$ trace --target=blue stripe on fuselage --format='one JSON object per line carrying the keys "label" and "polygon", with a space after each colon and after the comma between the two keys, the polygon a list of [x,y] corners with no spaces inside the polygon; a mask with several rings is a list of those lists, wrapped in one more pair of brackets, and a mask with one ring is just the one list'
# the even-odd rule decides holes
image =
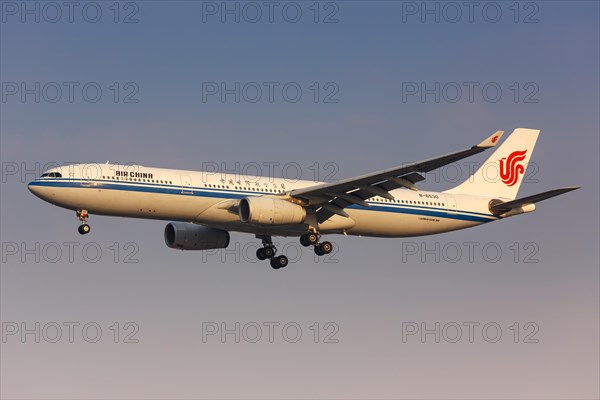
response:
{"label": "blue stripe on fuselage", "polygon": [[[150,183],[118,183],[111,181],[96,180],[92,181],[84,181],[76,179],[60,179],[30,181],[29,186],[55,187],[62,188],[85,188],[112,190],[132,191],[139,192],[216,198],[231,199],[240,199],[249,195],[273,195],[277,193],[238,191],[229,189],[203,188],[159,185]],[[497,219],[491,214],[486,214],[468,211],[457,210],[456,213],[448,213],[446,209],[439,209],[422,206],[415,207],[403,204],[388,205],[383,203],[368,202],[372,206],[368,208],[358,205],[352,205],[347,208],[359,210],[408,214],[485,223]],[[185,189],[188,193],[181,193]]]}

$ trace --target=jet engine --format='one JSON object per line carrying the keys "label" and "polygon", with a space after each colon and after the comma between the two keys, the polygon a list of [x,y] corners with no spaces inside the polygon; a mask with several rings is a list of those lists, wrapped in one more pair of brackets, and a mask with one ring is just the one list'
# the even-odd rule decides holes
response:
{"label": "jet engine", "polygon": [[306,211],[302,206],[283,200],[271,197],[264,197],[247,197],[240,200],[239,207],[239,215],[241,222],[247,223],[271,225],[292,224],[302,223],[306,218]]}
{"label": "jet engine", "polygon": [[225,248],[229,245],[230,237],[229,232],[200,225],[190,223],[172,222],[166,225],[164,232],[164,237],[166,245],[171,248],[185,250],[205,250],[212,249]]}

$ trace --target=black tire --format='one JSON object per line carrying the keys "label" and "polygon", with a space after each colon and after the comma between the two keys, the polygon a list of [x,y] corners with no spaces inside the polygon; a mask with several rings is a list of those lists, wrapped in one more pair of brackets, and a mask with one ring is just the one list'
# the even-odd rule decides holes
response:
{"label": "black tire", "polygon": [[326,253],[323,253],[323,250],[320,244],[314,246],[314,251],[317,256],[322,256]]}
{"label": "black tire", "polygon": [[288,264],[288,259],[286,256],[282,255],[277,257],[273,257],[270,262],[272,268],[275,269],[283,268],[287,266]]}
{"label": "black tire", "polygon": [[256,252],[256,256],[260,261],[267,259],[266,254],[265,256],[264,248],[258,248]]}
{"label": "black tire", "polygon": [[331,253],[333,249],[333,247],[331,243],[327,241],[325,241],[320,244],[320,246],[321,250],[324,255],[327,254]]}
{"label": "black tire", "polygon": [[274,249],[271,247],[264,247],[263,249],[265,257],[270,259],[274,257],[275,253]]}
{"label": "black tire", "polygon": [[90,232],[91,229],[89,225],[87,224],[83,224],[78,227],[78,232],[82,235],[84,235]]}
{"label": "black tire", "polygon": [[313,245],[317,243],[319,238],[318,237],[315,233],[309,233],[307,234],[306,235],[306,240],[309,245]]}
{"label": "black tire", "polygon": [[274,258],[279,266],[279,268],[284,268],[288,265],[289,261],[287,257],[285,255],[281,255],[279,256]]}
{"label": "black tire", "polygon": [[302,246],[306,247],[310,246],[310,244],[307,240],[307,236],[308,235],[304,234],[300,236],[300,242]]}

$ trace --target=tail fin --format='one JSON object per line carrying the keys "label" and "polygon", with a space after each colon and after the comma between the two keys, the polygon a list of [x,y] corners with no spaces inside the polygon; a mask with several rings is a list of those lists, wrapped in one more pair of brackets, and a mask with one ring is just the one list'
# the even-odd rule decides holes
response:
{"label": "tail fin", "polygon": [[491,156],[477,171],[461,184],[445,192],[448,193],[478,195],[512,200],[516,198],[525,171],[537,140],[540,130],[517,128],[496,150]]}

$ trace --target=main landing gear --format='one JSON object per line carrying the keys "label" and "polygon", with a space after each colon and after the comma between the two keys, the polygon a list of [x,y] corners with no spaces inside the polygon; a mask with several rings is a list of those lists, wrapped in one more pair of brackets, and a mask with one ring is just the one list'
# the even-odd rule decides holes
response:
{"label": "main landing gear", "polygon": [[305,247],[314,246],[314,251],[316,255],[321,256],[328,254],[332,252],[333,248],[332,244],[330,242],[326,241],[319,243],[319,238],[320,240],[321,235],[316,232],[308,232],[300,237],[300,243]]}
{"label": "main landing gear", "polygon": [[81,222],[82,223],[78,228],[78,232],[83,235],[89,233],[91,229],[89,225],[87,223],[88,215],[88,211],[86,210],[78,210],[77,212],[76,210],[77,217]]}
{"label": "main landing gear", "polygon": [[285,268],[288,264],[288,258],[284,255],[276,256],[277,249],[274,246],[272,242],[271,236],[267,235],[260,236],[256,236],[262,239],[263,247],[257,250],[256,255],[259,260],[263,260],[270,259],[270,264],[273,269]]}
{"label": "main landing gear", "polygon": [[[284,255],[276,256],[277,250],[273,244],[270,235],[256,235],[256,237],[262,239],[262,244],[263,246],[256,251],[256,255],[259,260],[263,260],[270,259],[270,264],[273,269],[278,269],[286,267],[288,264],[288,258]],[[331,243],[327,241],[320,242],[321,235],[315,230],[314,230],[300,236],[300,243],[305,247],[314,246],[314,251],[316,255],[321,256],[331,253],[333,249],[333,247]]]}

